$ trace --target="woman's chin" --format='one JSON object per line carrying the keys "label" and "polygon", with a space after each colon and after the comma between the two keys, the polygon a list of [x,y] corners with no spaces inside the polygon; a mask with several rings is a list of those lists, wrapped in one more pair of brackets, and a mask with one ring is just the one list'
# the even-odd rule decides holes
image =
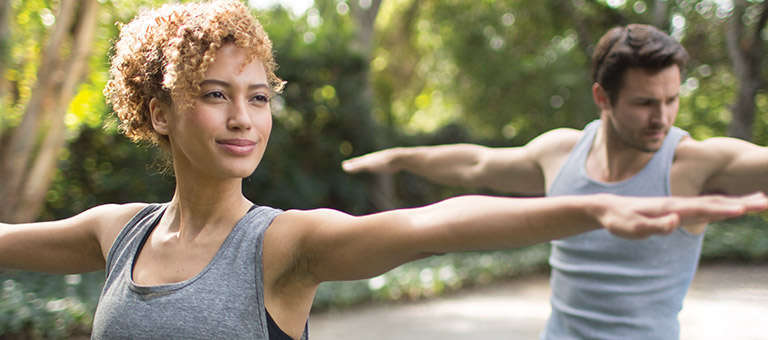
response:
{"label": "woman's chin", "polygon": [[233,175],[234,177],[245,178],[250,176],[255,170],[255,168],[250,168],[248,169],[237,169],[233,171]]}
{"label": "woman's chin", "polygon": [[247,162],[233,162],[229,164],[227,171],[231,176],[235,177],[244,178],[249,176],[255,171],[258,166],[260,162],[254,162],[251,161]]}

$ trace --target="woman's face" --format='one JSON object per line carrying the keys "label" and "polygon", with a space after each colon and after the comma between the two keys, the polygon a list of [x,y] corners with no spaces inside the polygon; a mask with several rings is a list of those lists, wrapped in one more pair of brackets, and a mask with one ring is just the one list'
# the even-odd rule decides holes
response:
{"label": "woman's face", "polygon": [[200,92],[192,95],[194,107],[180,111],[177,106],[169,111],[166,130],[169,137],[176,175],[190,171],[206,176],[221,178],[247,177],[255,170],[264,154],[272,126],[272,120],[269,102],[271,94],[263,64],[257,59],[243,67],[246,55],[245,51],[232,44],[224,44],[216,54],[214,62],[210,64],[200,85]]}

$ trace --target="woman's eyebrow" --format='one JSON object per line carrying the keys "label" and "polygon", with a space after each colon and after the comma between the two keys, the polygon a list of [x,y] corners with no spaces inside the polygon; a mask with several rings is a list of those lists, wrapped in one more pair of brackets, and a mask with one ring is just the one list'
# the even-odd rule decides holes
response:
{"label": "woman's eyebrow", "polygon": [[209,85],[216,85],[224,87],[230,87],[230,84],[227,82],[222,80],[214,79],[204,79],[200,84],[200,86]]}
{"label": "woman's eyebrow", "polygon": [[[216,85],[227,88],[231,87],[231,84],[225,81],[217,79],[204,79],[200,84],[200,86],[211,85]],[[265,83],[255,83],[247,85],[249,90],[256,89],[265,88],[269,88],[269,86]]]}

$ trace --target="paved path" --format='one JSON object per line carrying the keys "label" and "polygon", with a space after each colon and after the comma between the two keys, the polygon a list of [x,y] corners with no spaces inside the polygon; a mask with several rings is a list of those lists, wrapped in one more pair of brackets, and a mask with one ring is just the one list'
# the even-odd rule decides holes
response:
{"label": "paved path", "polygon": [[[549,313],[549,283],[546,275],[539,274],[426,301],[392,304],[379,304],[336,311],[313,313],[310,320],[310,339],[315,340],[332,340],[362,339],[373,340],[394,339],[447,340],[470,339],[536,339]],[[680,318],[682,330],[681,340],[764,340],[768,337],[768,265],[705,265],[698,271],[685,302]]]}

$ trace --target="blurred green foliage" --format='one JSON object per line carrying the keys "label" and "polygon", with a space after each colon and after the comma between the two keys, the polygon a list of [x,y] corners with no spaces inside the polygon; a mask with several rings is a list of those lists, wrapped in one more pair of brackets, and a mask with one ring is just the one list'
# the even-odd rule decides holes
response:
{"label": "blurred green foliage", "polygon": [[[299,208],[336,207],[349,212],[363,212],[371,209],[363,180],[341,172],[340,162],[361,150],[375,149],[377,142],[375,124],[369,114],[370,104],[359,92],[366,86],[368,65],[364,57],[350,50],[353,28],[350,17],[335,14],[335,8],[320,8],[312,9],[302,18],[292,21],[289,12],[279,9],[259,16],[273,41],[280,67],[278,74],[287,84],[283,94],[273,101],[274,126],[267,151],[259,167],[253,175],[246,180],[244,187],[246,195],[255,202],[282,208]],[[322,18],[322,25],[309,24],[316,15]]]}
{"label": "blurred green foliage", "polygon": [[524,274],[545,269],[549,252],[549,244],[541,244],[520,249],[503,251],[457,253],[430,257],[403,265],[373,279],[356,281],[323,283],[318,290],[314,305],[315,309],[337,308],[368,301],[391,301],[420,299],[433,297],[463,288],[485,284],[496,280],[512,278]]}
{"label": "blurred green foliage", "polygon": [[65,276],[22,272],[3,272],[0,276],[0,332],[0,338],[6,338],[2,335],[16,334],[23,338],[33,339],[40,338],[72,338],[73,336],[90,334],[90,326],[97,301],[99,291],[103,282],[103,273],[78,274]]}
{"label": "blurred green foliage", "polygon": [[[650,22],[650,2],[626,1],[612,8],[604,1],[572,1],[579,6],[568,8],[565,1],[441,1],[385,0],[376,23],[376,40],[370,58],[351,48],[357,29],[350,15],[339,11],[339,0],[318,0],[310,11],[298,15],[281,8],[262,10],[257,14],[272,38],[280,68],[277,74],[287,81],[287,89],[273,100],[274,126],[268,150],[258,170],[244,182],[244,191],[253,202],[285,209],[330,207],[356,214],[375,211],[369,193],[370,175],[345,175],[338,166],[343,159],[387,146],[472,142],[490,145],[520,145],[547,129],[563,126],[579,128],[596,116],[590,93],[588,49],[583,35],[592,36],[591,44],[605,30],[623,21]],[[88,75],[72,102],[67,119],[69,143],[61,158],[57,175],[48,194],[42,220],[67,217],[98,204],[138,201],[161,202],[171,199],[174,179],[157,171],[163,156],[149,146],[137,146],[118,134],[101,91],[107,76],[109,48],[117,35],[116,21],[127,22],[139,8],[166,2],[161,0],[105,1]],[[418,299],[493,280],[545,269],[549,245],[539,245],[518,250],[443,255],[410,263],[371,280],[321,284],[315,307],[329,308],[374,300]],[[716,1],[668,1],[670,15],[683,17],[685,25],[680,37],[693,57],[686,76],[678,124],[699,139],[726,133],[736,82],[724,48],[723,19]],[[103,272],[71,277],[0,271],[0,334],[25,334],[30,337],[63,338],[87,332],[103,281]],[[40,50],[56,0],[13,0],[14,24],[8,51],[6,79],[23,85],[19,94],[0,94],[0,133],[18,124],[24,101],[34,80]],[[768,260],[768,226],[763,218],[755,216],[711,226],[706,236],[702,258],[755,261]],[[411,175],[396,175],[395,188],[399,206],[417,206],[459,194],[489,192],[438,186]],[[758,115],[753,129],[756,143],[768,144],[768,98],[763,91],[757,97]],[[373,99],[363,94],[369,83],[373,86]]]}
{"label": "blurred green foliage", "polygon": [[709,226],[704,239],[704,245],[702,251],[702,259],[711,261],[732,260],[747,262],[756,262],[768,260],[768,227],[766,223],[765,217],[755,216],[748,216],[726,222],[718,223]]}

